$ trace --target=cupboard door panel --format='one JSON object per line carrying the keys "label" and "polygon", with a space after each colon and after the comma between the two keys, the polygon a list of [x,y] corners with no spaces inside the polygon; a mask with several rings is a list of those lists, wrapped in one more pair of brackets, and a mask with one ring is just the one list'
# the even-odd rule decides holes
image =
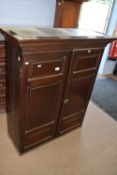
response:
{"label": "cupboard door panel", "polygon": [[76,79],[73,79],[71,83],[71,85],[70,92],[68,98],[68,99],[67,103],[65,98],[64,102],[64,106],[63,110],[64,116],[68,116],[74,113],[79,112],[86,109],[85,108],[85,107],[87,103],[87,100],[89,96],[89,94],[91,87],[90,87],[92,84],[93,75],[91,75],[84,77],[80,77]]}
{"label": "cupboard door panel", "polygon": [[25,131],[25,141],[24,145],[25,149],[26,149],[32,146],[40,143],[50,139],[55,136],[57,125],[58,119],[59,117],[61,104],[63,92],[63,81],[61,80],[57,80],[55,81],[41,84],[36,87],[29,87],[28,90],[27,111]]}
{"label": "cupboard door panel", "polygon": [[[69,65],[70,57],[71,52],[61,51],[57,51],[56,53],[54,52],[49,52],[43,59],[41,54],[37,56],[35,60],[30,60],[28,68],[27,78],[26,81],[28,86],[27,87],[27,92],[25,96],[27,107],[25,115],[25,124],[24,129],[25,127],[24,134],[25,139],[24,145],[25,149],[26,149],[32,146],[40,143],[49,139],[50,139],[55,136],[59,118],[62,101],[63,94],[66,76],[68,70],[67,70]],[[56,67],[60,67],[60,70],[55,70]],[[41,67],[36,67],[41,64]]]}
{"label": "cupboard door panel", "polygon": [[59,92],[59,82],[53,82],[55,83],[46,84],[39,87],[31,88],[29,88],[29,92],[28,109],[27,124],[27,130],[31,130],[30,129],[39,127],[52,122],[53,123],[55,122],[56,118],[57,103]]}
{"label": "cupboard door panel", "polygon": [[99,64],[100,63],[103,49],[82,49],[80,50],[74,50],[71,61],[67,80],[66,87],[64,95],[64,101],[62,105],[61,115],[60,117],[58,129],[58,134],[66,132],[66,131],[71,129],[82,124],[82,122],[91,93],[93,86],[96,74]]}
{"label": "cupboard door panel", "polygon": [[94,49],[90,48],[92,49],[85,49],[79,50],[75,52],[74,53],[74,58],[73,69],[73,73],[80,72],[78,71],[83,71],[87,69],[96,69],[98,65],[99,59],[99,57],[102,58],[100,57],[103,51],[103,49],[99,48],[101,49]]}
{"label": "cupboard door panel", "polygon": [[86,75],[86,74],[81,76],[80,74],[77,79],[73,79],[71,82],[71,88],[70,86],[69,96],[68,94],[67,98],[64,98],[64,102],[62,106],[62,110],[61,114],[60,119],[58,130],[59,133],[63,133],[67,131],[80,125],[81,125],[85,111],[90,95],[92,87],[92,84],[95,77],[95,72],[90,73],[92,74]]}
{"label": "cupboard door panel", "polygon": [[56,6],[55,22],[54,27],[70,28],[76,28],[78,24],[78,20],[80,9],[81,4],[78,2],[66,1],[62,3],[63,2],[59,1],[58,2]]}

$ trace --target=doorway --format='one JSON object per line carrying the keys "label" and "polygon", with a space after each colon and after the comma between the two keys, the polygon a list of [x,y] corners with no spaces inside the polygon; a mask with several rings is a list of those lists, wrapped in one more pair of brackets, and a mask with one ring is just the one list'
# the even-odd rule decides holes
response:
{"label": "doorway", "polygon": [[114,1],[115,0],[91,0],[87,2],[86,2],[82,5],[81,14],[80,12],[79,27],[82,28],[92,30],[102,33],[106,33],[108,25],[109,20],[111,13]]}
{"label": "doorway", "polygon": [[[84,3],[82,7],[79,22],[79,27],[82,28],[90,30],[93,30],[104,34],[108,34],[107,30],[110,19],[111,13],[113,8],[114,0],[91,0],[89,1]],[[92,94],[91,100],[98,106],[103,110],[109,114],[116,122],[117,120],[117,95],[116,91],[117,85],[117,79],[115,76],[111,75],[98,75],[97,79],[96,80]],[[108,62],[108,64],[112,63],[106,59],[108,59],[108,54],[109,46],[108,46],[105,51],[105,53],[102,61],[107,67],[106,69],[108,69],[113,66],[110,66],[112,65],[107,66],[106,62]],[[102,65],[104,68],[103,64]]]}

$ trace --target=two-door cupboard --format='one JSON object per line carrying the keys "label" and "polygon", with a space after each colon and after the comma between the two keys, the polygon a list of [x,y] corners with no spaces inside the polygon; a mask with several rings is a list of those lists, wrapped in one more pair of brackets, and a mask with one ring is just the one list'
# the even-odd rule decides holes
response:
{"label": "two-door cupboard", "polygon": [[72,129],[82,125],[83,120],[91,94],[94,83],[103,52],[105,46],[114,39],[112,38],[95,33],[90,34],[86,31],[66,29],[34,28],[17,28],[13,27],[9,28],[1,28],[2,33],[5,35],[6,41],[7,65],[7,108],[8,130],[9,134],[20,152],[22,152],[38,144],[60,135]]}

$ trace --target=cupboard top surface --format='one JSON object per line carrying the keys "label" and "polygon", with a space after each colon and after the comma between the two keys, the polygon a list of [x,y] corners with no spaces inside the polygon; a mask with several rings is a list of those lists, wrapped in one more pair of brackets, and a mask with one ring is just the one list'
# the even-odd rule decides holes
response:
{"label": "cupboard top surface", "polygon": [[97,32],[87,30],[79,29],[70,29],[52,28],[48,28],[30,27],[1,27],[1,31],[5,34],[7,34],[9,35],[15,39],[19,41],[28,40],[34,40],[51,39],[57,39],[55,38],[62,39],[110,39],[113,37],[101,34]]}

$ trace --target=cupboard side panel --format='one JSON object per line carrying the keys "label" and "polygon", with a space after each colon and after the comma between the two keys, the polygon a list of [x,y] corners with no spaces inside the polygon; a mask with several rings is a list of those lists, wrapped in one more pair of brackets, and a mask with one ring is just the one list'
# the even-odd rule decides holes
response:
{"label": "cupboard side panel", "polygon": [[7,91],[7,114],[8,132],[9,134],[15,144],[17,148],[22,149],[21,146],[21,138],[20,131],[21,125],[20,108],[20,96],[21,98],[20,89],[20,66],[21,66],[19,62],[18,61],[19,54],[19,50],[17,46],[11,43],[13,42],[9,41],[6,42],[7,58],[7,69],[6,67],[7,73],[7,78],[6,82],[7,88],[6,93]]}

